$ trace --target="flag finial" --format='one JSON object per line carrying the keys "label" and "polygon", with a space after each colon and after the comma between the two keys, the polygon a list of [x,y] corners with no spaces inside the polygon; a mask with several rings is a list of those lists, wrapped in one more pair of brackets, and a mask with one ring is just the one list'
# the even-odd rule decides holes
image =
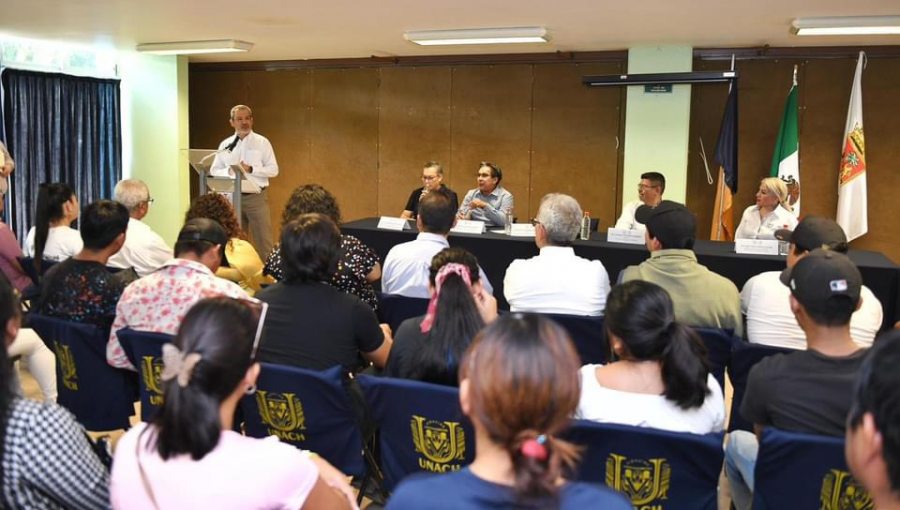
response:
{"label": "flag finial", "polygon": [[797,86],[798,83],[797,79],[798,69],[798,65],[795,64],[793,67],[793,75],[792,80],[793,86]]}

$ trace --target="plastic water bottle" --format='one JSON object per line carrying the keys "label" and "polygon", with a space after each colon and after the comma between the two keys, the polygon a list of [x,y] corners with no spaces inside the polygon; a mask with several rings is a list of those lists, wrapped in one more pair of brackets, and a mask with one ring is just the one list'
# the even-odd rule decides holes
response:
{"label": "plastic water bottle", "polygon": [[511,235],[512,227],[514,220],[512,209],[509,209],[505,214],[504,233],[507,235]]}
{"label": "plastic water bottle", "polygon": [[[778,246],[778,252],[780,256],[787,256],[789,251],[789,242],[783,241],[779,241]],[[789,227],[787,224],[783,225],[783,229],[788,229]]]}
{"label": "plastic water bottle", "polygon": [[584,211],[584,214],[581,222],[580,237],[581,240],[590,240],[590,215],[588,211]]}

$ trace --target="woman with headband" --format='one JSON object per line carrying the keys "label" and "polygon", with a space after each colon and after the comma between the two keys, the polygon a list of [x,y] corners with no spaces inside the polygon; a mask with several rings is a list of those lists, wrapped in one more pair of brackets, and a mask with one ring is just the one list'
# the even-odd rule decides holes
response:
{"label": "woman with headband", "polygon": [[263,307],[259,302],[220,297],[200,300],[186,315],[173,344],[163,346],[164,367],[160,376],[164,392],[164,403],[152,422],[139,424],[126,433],[117,445],[110,491],[113,508],[144,509],[206,508],[229,509],[270,508],[353,508],[352,492],[342,474],[316,455],[279,442],[277,438],[255,439],[235,433],[233,420],[238,403],[244,395],[253,393],[260,366],[255,360]]}
{"label": "woman with headband", "polygon": [[431,297],[426,315],[408,319],[399,326],[385,370],[385,376],[412,379],[457,387],[459,361],[474,336],[487,324],[497,317],[497,300],[483,288],[479,276],[479,267],[475,256],[461,248],[445,248],[432,258],[429,275],[429,290]]}
{"label": "woman with headband", "polygon": [[630,510],[632,506],[625,498],[604,487],[565,481],[562,473],[576,463],[578,455],[574,446],[556,437],[567,425],[578,401],[579,383],[577,374],[579,359],[566,332],[550,320],[536,315],[511,314],[500,317],[478,335],[464,357],[460,369],[460,405],[475,429],[475,458],[473,463],[459,471],[443,475],[415,475],[401,483],[387,504],[387,509],[535,508]]}

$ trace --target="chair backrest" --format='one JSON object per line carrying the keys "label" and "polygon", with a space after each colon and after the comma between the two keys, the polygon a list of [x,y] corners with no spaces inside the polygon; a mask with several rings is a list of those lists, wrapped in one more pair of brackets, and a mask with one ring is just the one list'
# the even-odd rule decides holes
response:
{"label": "chair backrest", "polygon": [[162,345],[173,342],[174,336],[168,334],[134,330],[130,328],[124,328],[117,331],[117,337],[129,360],[139,373],[139,385],[141,405],[141,420],[146,422],[151,420],[163,402],[163,393],[159,378],[163,368],[162,353]]}
{"label": "chair backrest", "polygon": [[350,401],[343,385],[343,368],[336,366],[322,372],[275,364],[263,363],[255,394],[245,396],[241,402],[247,436],[258,437],[277,436],[281,441],[317,453],[345,473],[356,477],[365,473],[362,439],[358,419],[351,407]]}
{"label": "chair backrest", "polygon": [[559,314],[541,314],[553,320],[566,329],[572,339],[576,349],[581,358],[582,364],[588,364],[607,363],[609,350],[604,327],[604,318],[600,316],[583,316]]}
{"label": "chair backrest", "polygon": [[590,231],[595,232],[599,231],[600,220],[596,217],[592,217],[591,219],[590,217]]}
{"label": "chair backrest", "polygon": [[694,329],[698,334],[705,345],[707,350],[707,356],[712,374],[717,380],[724,392],[725,384],[724,384],[726,368],[730,360],[734,344],[736,340],[731,330],[726,330],[715,328],[695,327]]}
{"label": "chair backrest", "polygon": [[755,468],[753,506],[754,510],[779,509],[817,509],[836,510],[841,509],[874,510],[874,505],[869,494],[849,473],[845,459],[843,438],[821,436],[788,432],[767,427],[763,432]]}
{"label": "chair backrest", "polygon": [[366,376],[356,378],[362,389],[371,414],[378,428],[382,471],[384,475],[384,489],[390,491],[407,475],[423,472],[440,473],[459,470],[474,459],[474,432],[469,421],[464,417],[459,406],[459,393],[457,388],[401,379]]}
{"label": "chair backrest", "polygon": [[396,332],[400,324],[407,319],[425,314],[428,306],[429,300],[424,298],[416,298],[390,294],[379,294],[378,298],[379,304],[378,315],[381,322],[389,324],[392,331]]}
{"label": "chair backrest", "polygon": [[107,364],[106,353],[109,331],[93,325],[71,322],[30,312],[28,316],[28,323],[56,355],[58,403],[71,411],[86,429],[100,431],[129,428],[129,417],[134,414],[133,402],[137,399],[137,376],[132,372],[111,367]]}
{"label": "chair backrest", "polygon": [[659,509],[666,508],[678,509],[715,510],[717,506],[717,487],[723,459],[723,433],[699,435],[612,424],[604,424],[576,419],[563,437],[584,447],[578,471],[578,480],[607,485],[630,499],[635,508]]}
{"label": "chair backrest", "polygon": [[33,257],[20,257],[18,260],[24,272],[32,281],[36,285],[38,285],[40,281],[40,277],[48,271],[51,267],[58,262],[44,259],[41,264],[41,270],[39,274],[35,265],[35,261]]}
{"label": "chair backrest", "polygon": [[752,368],[759,361],[771,355],[794,352],[793,349],[756,344],[740,341],[735,341],[727,370],[733,389],[733,394],[731,406],[728,431],[739,430],[753,431],[753,424],[743,418],[740,412],[741,403],[746,389],[747,379]]}

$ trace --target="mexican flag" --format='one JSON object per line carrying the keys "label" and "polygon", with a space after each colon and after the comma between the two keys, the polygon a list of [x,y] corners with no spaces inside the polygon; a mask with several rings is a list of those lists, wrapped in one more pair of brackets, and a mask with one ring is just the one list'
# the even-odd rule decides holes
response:
{"label": "mexican flag", "polygon": [[867,233],[867,201],[865,147],[864,140],[861,83],[861,75],[864,64],[864,52],[860,52],[854,76],[845,128],[839,177],[837,222],[844,230],[849,241]]}
{"label": "mexican flag", "polygon": [[795,215],[799,216],[800,210],[800,183],[799,160],[798,109],[798,98],[797,83],[795,74],[794,82],[788,95],[780,127],[776,141],[773,155],[770,176],[782,178],[788,186],[789,192],[789,203],[792,207]]}

